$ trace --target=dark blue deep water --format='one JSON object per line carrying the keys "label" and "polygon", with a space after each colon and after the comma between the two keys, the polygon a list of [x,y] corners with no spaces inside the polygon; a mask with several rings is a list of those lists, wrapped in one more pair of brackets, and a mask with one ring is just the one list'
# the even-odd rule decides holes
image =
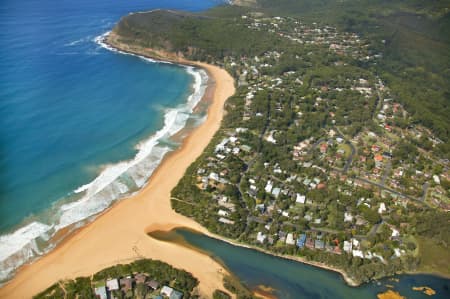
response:
{"label": "dark blue deep water", "polygon": [[[137,166],[128,175],[123,175],[115,186],[107,186],[108,176],[98,180],[96,188],[78,193],[73,192],[97,178],[102,171],[120,162],[132,159],[138,152],[138,144],[162,128],[168,111],[182,105],[193,91],[194,76],[181,67],[151,63],[137,57],[115,53],[101,47],[94,39],[110,30],[119,19],[130,12],[164,8],[200,11],[224,2],[219,0],[94,0],[2,0],[0,8],[0,235],[0,276],[11,266],[1,262],[21,248],[28,247],[21,254],[24,258],[38,253],[42,248],[41,243],[56,230],[106,208],[111,202],[115,195],[133,191],[141,186],[145,179],[142,175],[145,167]],[[167,147],[155,148],[146,162],[147,170],[154,168]],[[98,196],[85,207],[73,203],[87,194]],[[171,127],[181,124],[185,115],[178,114]],[[41,239],[30,245],[29,241],[39,236]]]}

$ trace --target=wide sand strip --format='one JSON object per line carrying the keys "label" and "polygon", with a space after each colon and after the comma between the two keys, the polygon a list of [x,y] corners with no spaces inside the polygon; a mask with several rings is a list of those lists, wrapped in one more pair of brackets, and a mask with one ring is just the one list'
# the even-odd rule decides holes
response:
{"label": "wide sand strip", "polygon": [[233,78],[224,70],[208,64],[189,62],[207,70],[213,86],[208,94],[212,94],[212,102],[209,108],[207,120],[190,134],[179,149],[167,156],[151,178],[149,184],[136,195],[120,202],[85,227],[74,234],[54,250],[30,265],[22,267],[13,279],[0,289],[0,298],[29,298],[61,279],[74,278],[78,276],[88,276],[106,267],[120,263],[126,263],[141,257],[157,259],[190,272],[200,280],[199,291],[209,298],[215,289],[224,289],[222,283],[223,273],[227,273],[223,267],[204,254],[171,243],[158,241],[147,236],[146,231],[150,226],[166,229],[182,226],[206,233],[205,229],[196,222],[172,211],[170,201],[170,193],[184,174],[187,168],[203,151],[219,128],[224,114],[224,103],[235,91]]}

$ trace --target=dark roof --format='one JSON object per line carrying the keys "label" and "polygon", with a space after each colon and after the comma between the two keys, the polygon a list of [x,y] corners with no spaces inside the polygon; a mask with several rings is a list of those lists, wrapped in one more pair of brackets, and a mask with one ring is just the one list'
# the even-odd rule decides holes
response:
{"label": "dark roof", "polygon": [[145,282],[147,278],[148,277],[144,274],[140,273],[138,274],[136,274],[135,277],[136,283],[145,283]]}
{"label": "dark roof", "polygon": [[159,282],[155,281],[156,280],[152,280],[146,283],[150,288],[151,288],[155,290],[156,289],[159,287]]}

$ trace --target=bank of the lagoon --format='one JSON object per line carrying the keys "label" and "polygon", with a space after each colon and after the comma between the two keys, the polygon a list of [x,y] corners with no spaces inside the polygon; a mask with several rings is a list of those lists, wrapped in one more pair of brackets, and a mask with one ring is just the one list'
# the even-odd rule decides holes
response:
{"label": "bank of the lagoon", "polygon": [[121,17],[129,12],[165,8],[199,11],[224,2],[217,0],[151,0],[118,2],[109,0],[91,1],[5,1],[0,9],[0,25],[3,29],[0,35],[0,125],[1,149],[0,164],[0,280],[7,278],[18,265],[31,260],[51,249],[58,240],[110,206],[116,199],[128,196],[141,188],[167,152],[179,147],[179,139],[172,136],[186,125],[192,127],[203,120],[204,111],[192,116],[192,109],[200,99],[205,87],[206,75],[198,69],[155,63],[136,57],[118,54],[102,47],[96,38],[111,28]]}
{"label": "bank of the lagoon", "polygon": [[436,291],[432,298],[450,298],[450,280],[432,275],[399,275],[393,278],[388,278],[362,285],[358,287],[352,287],[347,285],[340,274],[302,263],[266,254],[249,248],[238,246],[185,229],[177,229],[170,232],[160,232],[150,235],[167,242],[177,243],[211,256],[222,264],[242,281],[251,289],[257,290],[264,286],[264,290],[273,289],[272,294],[279,298],[293,298],[297,299],[304,298],[375,298],[379,294],[389,290],[394,290],[409,299],[431,298],[422,292],[412,289],[418,286],[426,286]]}

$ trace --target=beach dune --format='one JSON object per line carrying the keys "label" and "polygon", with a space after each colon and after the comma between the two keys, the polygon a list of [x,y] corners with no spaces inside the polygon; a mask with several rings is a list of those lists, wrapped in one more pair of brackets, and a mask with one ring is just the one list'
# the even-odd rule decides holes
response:
{"label": "beach dune", "polygon": [[152,176],[148,185],[136,195],[121,201],[105,212],[94,221],[75,233],[52,251],[35,262],[20,269],[14,278],[0,289],[0,298],[29,298],[61,279],[66,279],[90,275],[106,267],[120,263],[126,263],[139,258],[149,258],[161,260],[190,272],[200,281],[199,292],[208,298],[216,288],[224,290],[222,282],[223,274],[227,272],[222,266],[205,255],[178,245],[153,239],[146,234],[151,229],[167,230],[182,226],[206,233],[206,229],[194,221],[173,211],[170,202],[170,193],[184,174],[186,169],[202,152],[220,126],[224,111],[224,103],[235,91],[233,78],[224,70],[208,64],[188,62],[204,69],[208,72],[211,85],[205,95],[212,97],[206,121],[192,132],[184,141],[180,148],[167,156]]}

